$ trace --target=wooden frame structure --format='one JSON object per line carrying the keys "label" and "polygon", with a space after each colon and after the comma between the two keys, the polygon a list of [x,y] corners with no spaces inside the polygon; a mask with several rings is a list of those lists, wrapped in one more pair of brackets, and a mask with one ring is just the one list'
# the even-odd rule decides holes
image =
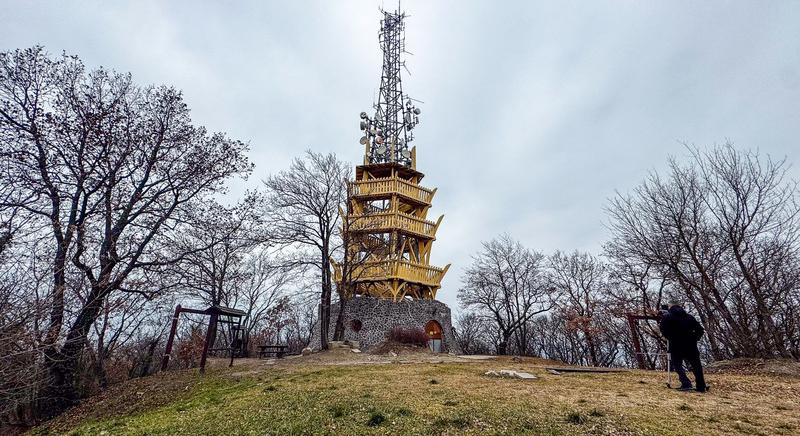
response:
{"label": "wooden frame structure", "polygon": [[[347,211],[342,211],[346,239],[351,242],[346,251],[347,260],[350,265],[348,295],[366,295],[399,301],[407,297],[415,299],[434,299],[444,277],[450,265],[440,268],[429,264],[432,245],[443,216],[432,222],[426,218],[437,189],[424,188],[419,184],[424,175],[416,170],[416,148],[411,148],[411,166],[395,162],[370,163],[370,145],[366,146],[364,164],[356,167],[356,179],[348,184]],[[334,262],[335,280],[341,287],[342,281],[342,267]]]}
{"label": "wooden frame structure", "polygon": [[164,371],[167,369],[173,346],[174,339],[177,329],[179,318],[181,313],[187,313],[205,315],[210,317],[208,327],[204,341],[200,364],[200,373],[205,373],[205,366],[212,339],[216,337],[217,328],[219,323],[235,324],[236,326],[231,329],[233,334],[230,343],[230,360],[229,367],[233,365],[233,360],[235,356],[235,352],[234,343],[236,339],[236,332],[241,331],[241,318],[246,315],[244,311],[232,308],[217,305],[213,305],[204,310],[188,308],[183,308],[179,303],[175,309],[170,332],[162,362],[161,370]]}
{"label": "wooden frame structure", "polygon": [[641,343],[639,339],[639,327],[638,320],[653,320],[658,321],[658,316],[654,315],[645,314],[625,313],[631,331],[635,355],[638,368],[645,370],[649,369],[645,360],[641,348]]}

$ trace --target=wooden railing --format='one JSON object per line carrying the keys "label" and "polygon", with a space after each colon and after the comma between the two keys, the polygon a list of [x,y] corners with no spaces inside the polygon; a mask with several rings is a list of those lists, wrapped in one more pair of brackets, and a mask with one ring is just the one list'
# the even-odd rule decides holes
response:
{"label": "wooden railing", "polygon": [[431,203],[435,190],[429,189],[396,177],[387,177],[368,180],[360,180],[351,182],[352,195],[357,197],[360,196],[370,196],[397,193],[411,199],[427,204]]}
{"label": "wooden railing", "polygon": [[[403,260],[387,260],[383,261],[370,261],[354,265],[351,276],[351,280],[355,282],[374,281],[397,279],[429,286],[439,287],[442,280],[449,266],[444,268],[440,268],[436,267]],[[341,270],[337,267],[335,280],[341,281]]]}
{"label": "wooden railing", "polygon": [[434,239],[438,225],[434,222],[418,218],[414,216],[400,212],[379,212],[361,215],[352,215],[348,217],[350,230],[355,231],[373,231],[377,232],[397,229],[423,237]]}

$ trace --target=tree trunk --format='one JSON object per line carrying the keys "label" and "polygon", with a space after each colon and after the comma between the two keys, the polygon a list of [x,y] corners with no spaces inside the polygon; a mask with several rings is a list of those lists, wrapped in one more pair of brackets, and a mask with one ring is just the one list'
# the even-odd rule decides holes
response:
{"label": "tree trunk", "polygon": [[[323,291],[322,301],[320,305],[319,321],[320,323],[320,345],[322,350],[327,350],[329,347],[328,341],[329,329],[329,318],[330,310],[329,303],[326,307],[325,299],[326,301],[325,291]],[[329,296],[328,299],[329,302]]]}
{"label": "tree trunk", "polygon": [[321,349],[326,350],[329,348],[330,308],[332,293],[332,287],[330,265],[328,254],[328,245],[326,242],[322,249],[322,290],[320,310],[320,335]]}
{"label": "tree trunk", "polygon": [[340,294],[339,299],[339,308],[336,321],[334,333],[334,341],[340,341],[344,340],[344,315],[346,303],[346,298]]}
{"label": "tree trunk", "polygon": [[37,405],[37,416],[43,418],[51,418],[61,413],[69,407],[77,403],[79,399],[76,382],[81,357],[89,330],[98,317],[106,294],[105,290],[95,287],[90,293],[83,307],[69,330],[64,344],[55,356],[57,358],[46,360],[47,370],[49,379],[39,396],[40,400]]}
{"label": "tree trunk", "polygon": [[589,350],[592,366],[598,367],[598,359],[595,342],[593,334],[589,332],[584,332]]}
{"label": "tree trunk", "polygon": [[130,369],[129,374],[129,378],[140,378],[149,375],[151,366],[154,359],[156,349],[160,338],[157,338],[149,342],[145,356]]}
{"label": "tree trunk", "polygon": [[95,362],[94,368],[95,376],[97,377],[98,385],[103,389],[108,388],[108,378],[104,363],[106,357],[105,356],[106,353],[102,350],[98,350]]}
{"label": "tree trunk", "polygon": [[497,347],[497,354],[500,355],[507,355],[508,349],[508,344],[511,334],[511,332],[502,332],[502,338],[500,342]]}

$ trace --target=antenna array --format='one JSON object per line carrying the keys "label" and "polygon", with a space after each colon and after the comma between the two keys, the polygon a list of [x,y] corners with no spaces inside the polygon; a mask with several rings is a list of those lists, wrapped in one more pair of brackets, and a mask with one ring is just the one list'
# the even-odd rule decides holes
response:
{"label": "antenna array", "polygon": [[399,10],[395,12],[384,11],[379,34],[379,42],[383,55],[383,63],[380,88],[377,101],[373,105],[375,112],[371,118],[365,111],[360,114],[360,129],[365,132],[360,142],[367,147],[367,156],[370,163],[396,162],[411,167],[411,153],[408,145],[413,139],[412,129],[419,123],[420,109],[414,106],[410,97],[403,94],[400,69],[405,67],[402,57],[405,52],[404,20],[407,15]]}

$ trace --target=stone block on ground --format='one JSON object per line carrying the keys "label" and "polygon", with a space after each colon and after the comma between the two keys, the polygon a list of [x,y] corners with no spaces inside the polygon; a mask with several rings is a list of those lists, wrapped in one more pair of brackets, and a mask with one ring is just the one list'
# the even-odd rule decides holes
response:
{"label": "stone block on ground", "polygon": [[345,340],[344,343],[352,348],[356,349],[360,349],[360,345],[359,341],[351,340]]}
{"label": "stone block on ground", "polygon": [[518,379],[529,380],[538,379],[535,375],[525,372],[512,370],[500,370],[499,372],[490,370],[483,374],[485,375],[498,377],[513,378]]}

